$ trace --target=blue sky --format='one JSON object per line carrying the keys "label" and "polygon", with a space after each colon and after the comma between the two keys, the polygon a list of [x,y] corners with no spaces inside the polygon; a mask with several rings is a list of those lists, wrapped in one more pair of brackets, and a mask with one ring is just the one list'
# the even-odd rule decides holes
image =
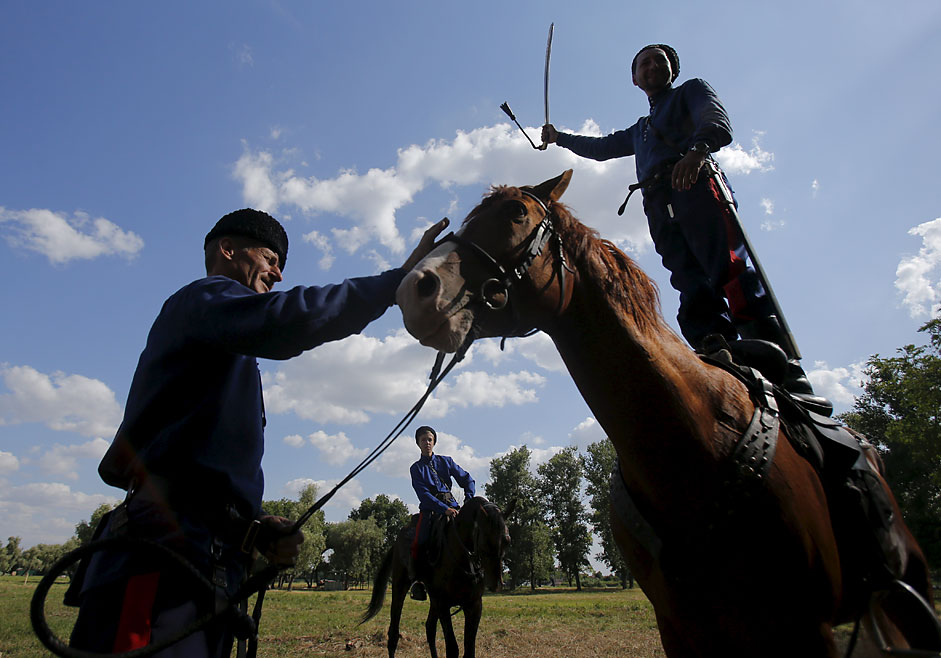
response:
{"label": "blue sky", "polygon": [[[931,79],[941,60],[941,6],[936,2],[735,2],[648,4],[613,2],[244,2],[86,3],[7,0],[0,7],[0,279],[0,501],[0,540],[20,535],[24,546],[65,541],[98,504],[119,496],[97,478],[96,466],[113,435],[145,336],[165,297],[202,274],[202,238],[220,215],[244,206],[266,209],[284,222],[292,243],[283,286],[327,283],[400,265],[426,225],[444,216],[460,221],[492,184],[532,184],[575,168],[565,200],[579,218],[622,246],[660,285],[664,313],[675,327],[676,296],[650,242],[638,198],[621,218],[615,214],[634,175],[632,159],[595,164],[556,147],[537,153],[498,108],[506,100],[535,140],[542,120],[542,72],[547,26],[554,21],[550,119],[561,129],[600,135],[628,126],[646,112],[646,99],[629,81],[629,60],[646,43],[669,42],[681,57],[680,81],[701,76],[715,88],[731,116],[736,140],[719,155],[737,192],[741,215],[799,343],[813,383],[843,411],[851,406],[865,359],[922,339],[917,330],[941,305],[941,200],[936,179],[941,92]],[[294,497],[306,482],[331,486],[383,437],[420,396],[435,354],[404,334],[399,309],[393,308],[362,334],[285,362],[262,361],[268,412],[265,498]],[[481,341],[432,398],[416,423],[439,428],[439,452],[453,456],[485,484],[491,458],[526,443],[539,463],[567,445],[583,446],[604,437],[544,335],[509,341],[503,353],[495,340]],[[340,492],[326,510],[329,520],[341,520],[363,498],[384,492],[414,503],[406,468],[419,455],[410,434]]]}

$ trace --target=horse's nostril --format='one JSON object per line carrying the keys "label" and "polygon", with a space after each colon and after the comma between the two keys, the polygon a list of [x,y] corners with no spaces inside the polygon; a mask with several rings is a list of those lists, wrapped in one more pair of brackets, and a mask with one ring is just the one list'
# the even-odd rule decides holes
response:
{"label": "horse's nostril", "polygon": [[438,285],[437,278],[433,273],[426,272],[419,279],[416,285],[417,292],[419,296],[424,298],[433,295],[437,290]]}

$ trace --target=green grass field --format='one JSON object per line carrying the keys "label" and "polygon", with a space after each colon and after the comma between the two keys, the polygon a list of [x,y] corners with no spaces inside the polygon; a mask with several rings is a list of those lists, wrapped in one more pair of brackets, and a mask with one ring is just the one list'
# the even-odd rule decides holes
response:
{"label": "green grass field", "polygon": [[[652,608],[640,589],[626,590],[595,590],[579,592],[561,589],[540,589],[538,594],[521,593],[486,596],[477,646],[481,657],[570,656],[574,657],[629,656],[636,658],[663,656]],[[259,655],[271,658],[315,656],[384,657],[389,614],[389,597],[379,615],[363,626],[357,624],[368,604],[369,594],[366,590],[335,592],[300,591],[289,592],[276,590],[267,592],[262,620]],[[49,656],[33,633],[27,614],[37,578],[24,585],[21,577],[0,577],[0,658]],[[429,656],[423,631],[428,602],[405,601],[398,656],[405,658]],[[76,612],[59,604],[66,585],[56,585],[51,589],[46,608],[48,623],[61,637],[67,637]],[[459,642],[463,640],[463,615],[453,618]],[[444,646],[439,629],[438,640],[439,653],[444,656]]]}
{"label": "green grass field", "polygon": [[[477,647],[480,657],[515,658],[557,656],[592,658],[611,656],[638,658],[664,657],[652,607],[639,588],[576,591],[563,588],[540,588],[536,594],[525,592],[486,596]],[[386,632],[389,621],[389,597],[379,615],[363,626],[356,625],[369,604],[369,591],[324,592],[302,590],[288,591],[272,590],[266,595],[258,656],[277,658],[332,656],[385,658]],[[0,576],[0,658],[49,656],[33,633],[29,619],[29,607],[38,577],[25,584],[22,577]],[[397,655],[406,658],[429,656],[423,632],[428,603],[406,600]],[[47,621],[59,637],[67,638],[76,610],[60,605],[66,586],[63,582],[52,587],[46,606]],[[844,647],[851,628],[845,625],[837,629],[839,644]],[[463,638],[463,617],[459,613],[454,619],[459,643]],[[438,641],[439,655],[445,655],[439,628]]]}

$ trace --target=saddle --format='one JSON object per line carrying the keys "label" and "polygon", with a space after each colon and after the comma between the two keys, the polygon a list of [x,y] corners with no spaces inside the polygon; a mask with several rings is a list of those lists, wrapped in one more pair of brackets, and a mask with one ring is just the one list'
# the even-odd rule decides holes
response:
{"label": "saddle", "polygon": [[[787,392],[764,375],[765,371],[782,377],[786,364],[773,356],[766,362],[744,363],[727,345],[712,354],[700,354],[701,359],[730,373],[747,386],[757,407],[751,423],[733,448],[729,457],[723,506],[729,508],[731,502],[748,510],[748,501],[764,488],[764,479],[773,462],[780,426],[794,448],[817,472],[824,486],[841,555],[845,555],[846,575],[850,582],[863,583],[871,591],[887,585],[901,576],[901,546],[891,531],[895,511],[879,479],[866,456],[866,452],[873,449],[866,439],[828,416],[809,409],[806,401]],[[620,473],[619,465],[615,463],[610,482],[612,506],[635,538],[657,560],[671,552],[656,528],[644,516],[629,494]]]}
{"label": "saddle", "polygon": [[[864,436],[842,425],[839,421],[819,412],[820,404],[801,395],[794,395],[772,381],[775,403],[787,437],[797,452],[814,467],[824,486],[847,577],[852,581],[865,581],[869,587],[880,588],[902,576],[903,548],[898,537],[891,532],[895,514],[893,505],[867,455],[874,447]],[[767,343],[759,340],[742,340],[729,344],[729,348],[700,358],[729,372],[744,382],[760,405],[761,397],[755,393],[763,388],[765,372],[769,372],[780,378],[786,371],[787,360],[782,351],[779,359],[772,351],[754,349],[754,343]],[[765,359],[752,359],[750,363],[742,363],[742,356],[760,354]]]}

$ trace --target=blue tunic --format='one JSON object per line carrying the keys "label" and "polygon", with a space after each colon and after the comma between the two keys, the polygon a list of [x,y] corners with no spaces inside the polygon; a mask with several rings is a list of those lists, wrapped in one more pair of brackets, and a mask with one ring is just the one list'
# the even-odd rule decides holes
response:
{"label": "blue tunic", "polygon": [[[465,499],[473,498],[475,494],[475,481],[467,472],[454,462],[451,457],[433,454],[430,458],[423,456],[410,467],[410,473],[413,487],[419,499],[419,510],[443,513],[451,506],[436,497],[435,493],[450,493],[452,484],[452,477],[465,492]],[[456,503],[452,506],[457,507]]]}
{"label": "blue tunic", "polygon": [[667,161],[676,161],[696,143],[705,142],[713,153],[732,142],[731,121],[712,87],[703,79],[693,78],[677,87],[668,87],[650,99],[650,117],[643,117],[630,127],[602,137],[591,137],[559,133],[557,144],[581,156],[600,161],[634,155],[638,181],[644,181]]}
{"label": "blue tunic", "polygon": [[260,513],[264,484],[262,469],[264,414],[261,381],[256,357],[285,360],[323,343],[358,333],[394,303],[394,292],[406,273],[399,268],[376,276],[350,279],[334,286],[302,287],[260,294],[226,276],[211,276],[193,282],[172,295],[165,303],[150,332],[131,385],[123,421],[98,470],[105,483],[126,489],[136,474],[155,475],[209,489],[216,495],[239,505],[250,518]]}

